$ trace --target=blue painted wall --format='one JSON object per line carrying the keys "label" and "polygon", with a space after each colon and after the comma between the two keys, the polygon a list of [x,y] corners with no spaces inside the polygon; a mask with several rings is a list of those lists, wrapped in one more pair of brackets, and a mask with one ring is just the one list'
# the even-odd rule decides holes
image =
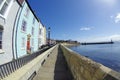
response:
{"label": "blue painted wall", "polygon": [[[15,43],[14,47],[15,45],[14,49],[15,47],[15,53],[18,58],[23,56],[27,55],[27,35],[28,35],[32,36],[30,38],[30,42],[31,52],[34,52],[38,50],[38,37],[39,27],[39,23],[29,8],[29,16],[28,14],[27,18],[25,15],[26,9],[27,7],[30,8],[28,6],[26,2],[24,2],[23,6],[22,6],[20,11],[19,14],[20,17],[18,18],[16,22],[16,26],[14,38]],[[22,26],[22,21],[25,20],[27,24],[26,26],[26,30],[24,33],[21,28]],[[22,38],[24,38],[25,45],[23,48],[22,45]],[[35,22],[33,25],[33,18],[35,18]],[[32,34],[32,30],[34,27],[34,34]]]}

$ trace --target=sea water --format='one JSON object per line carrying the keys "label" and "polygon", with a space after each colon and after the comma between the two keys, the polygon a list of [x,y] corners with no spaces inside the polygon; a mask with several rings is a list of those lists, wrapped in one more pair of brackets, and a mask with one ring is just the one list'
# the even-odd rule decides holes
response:
{"label": "sea water", "polygon": [[119,72],[120,72],[120,42],[116,42],[113,44],[103,44],[89,45],[82,45],[69,47],[69,48],[78,53],[81,55],[85,56],[91,59],[104,65],[110,68]]}

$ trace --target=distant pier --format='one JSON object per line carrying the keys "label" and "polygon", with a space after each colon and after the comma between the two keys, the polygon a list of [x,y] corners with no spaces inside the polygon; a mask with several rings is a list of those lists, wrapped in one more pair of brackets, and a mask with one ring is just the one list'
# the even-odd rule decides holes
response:
{"label": "distant pier", "polygon": [[109,42],[93,42],[85,43],[87,42],[83,43],[79,43],[82,45],[89,45],[102,44],[113,44],[115,42],[111,41]]}

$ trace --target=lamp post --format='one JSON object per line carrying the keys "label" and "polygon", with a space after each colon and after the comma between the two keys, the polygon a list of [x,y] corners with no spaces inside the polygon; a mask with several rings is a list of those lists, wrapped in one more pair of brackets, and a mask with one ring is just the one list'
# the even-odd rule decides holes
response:
{"label": "lamp post", "polygon": [[48,29],[48,44],[50,47],[50,26]]}

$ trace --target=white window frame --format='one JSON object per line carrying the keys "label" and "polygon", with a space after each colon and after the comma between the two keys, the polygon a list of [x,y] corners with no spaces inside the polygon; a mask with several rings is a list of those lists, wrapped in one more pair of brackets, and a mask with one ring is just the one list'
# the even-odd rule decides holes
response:
{"label": "white window frame", "polygon": [[32,28],[32,32],[31,30],[32,35],[34,35],[35,30],[33,26]]}
{"label": "white window frame", "polygon": [[[1,41],[0,39],[1,43],[1,48],[0,49],[2,49],[3,45],[2,44],[3,40],[2,42],[2,35],[0,35],[1,37]],[[4,31],[0,30],[0,31],[3,35],[3,32]]]}
{"label": "white window frame", "polygon": [[26,18],[28,18],[30,11],[31,10],[27,7],[26,6],[25,13],[24,14]]}
{"label": "white window frame", "polygon": [[[23,19],[22,22],[21,26],[21,30],[22,32],[26,32],[27,29],[27,22]],[[24,25],[25,27],[24,26],[25,30],[23,28],[23,22],[25,22],[26,24]]]}
{"label": "white window frame", "polygon": [[[10,0],[10,3],[8,3],[8,6],[4,14],[0,14],[0,17],[5,18],[7,18],[8,13],[13,3],[13,0]],[[3,1],[0,6],[0,10],[1,10],[3,6],[6,1],[7,0],[3,0]]]}
{"label": "white window frame", "polygon": [[25,37],[22,37],[21,40],[21,49],[25,49],[25,45],[26,45],[25,41]]}
{"label": "white window frame", "polygon": [[1,41],[2,41],[1,43],[0,54],[4,54],[5,52],[4,50],[3,52],[3,39],[2,34],[3,36],[3,30],[0,30],[1,33],[2,31],[1,39],[2,37]]}
{"label": "white window frame", "polygon": [[34,38],[32,38],[32,47],[34,47]]}
{"label": "white window frame", "polygon": [[33,18],[33,22],[31,23],[35,24],[36,20],[34,16]]}
{"label": "white window frame", "polygon": [[42,35],[42,28],[40,28],[39,31],[39,35]]}

